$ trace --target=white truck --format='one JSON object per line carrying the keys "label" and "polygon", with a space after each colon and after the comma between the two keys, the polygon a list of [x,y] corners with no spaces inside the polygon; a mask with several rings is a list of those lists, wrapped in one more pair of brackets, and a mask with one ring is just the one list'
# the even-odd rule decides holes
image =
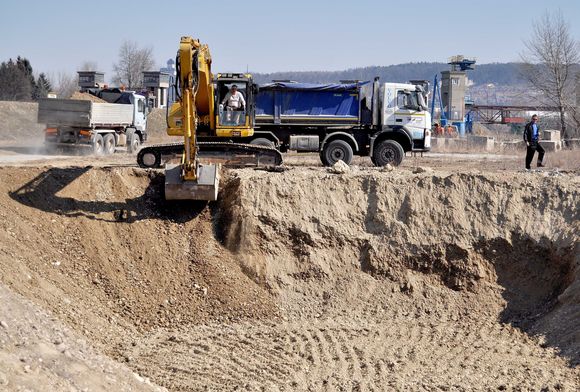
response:
{"label": "white truck", "polygon": [[48,146],[78,145],[90,146],[96,155],[110,154],[114,153],[117,146],[126,147],[128,152],[136,152],[141,144],[147,140],[146,128],[148,109],[146,98],[133,92],[114,90],[101,90],[96,96],[107,102],[93,102],[89,100],[67,99],[54,99],[48,98],[39,100],[38,123],[46,124],[45,133],[45,141]]}
{"label": "white truck", "polygon": [[[399,165],[407,152],[418,152],[429,151],[431,147],[431,116],[427,109],[428,86],[426,81],[412,81],[408,83],[379,83],[378,78],[371,82],[345,82],[333,84],[313,84],[281,81],[259,86],[255,104],[255,131],[249,143],[278,147],[282,151],[319,152],[322,163],[329,166],[340,160],[350,163],[354,155],[369,156],[375,165],[382,166],[388,164]],[[235,141],[248,141],[247,137]]]}

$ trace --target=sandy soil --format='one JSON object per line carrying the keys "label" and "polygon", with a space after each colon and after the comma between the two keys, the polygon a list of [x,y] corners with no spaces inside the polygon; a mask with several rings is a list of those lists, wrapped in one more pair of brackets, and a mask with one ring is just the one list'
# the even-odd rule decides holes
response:
{"label": "sandy soil", "polygon": [[160,391],[165,389],[152,385],[149,380],[133,372],[127,367],[95,351],[86,340],[71,330],[55,317],[3,286],[0,287],[0,389],[4,391],[75,391],[80,390],[107,391],[115,390],[136,391]]}
{"label": "sandy soil", "polygon": [[[224,183],[220,204],[168,204],[162,201],[162,173],[106,165],[99,167],[8,167],[0,170],[2,217],[0,264],[2,284],[44,308],[104,353],[157,384],[172,390],[440,390],[536,389],[573,390],[578,386],[578,287],[576,279],[578,246],[578,175],[557,173],[495,174],[437,172],[360,168],[343,175],[332,175],[322,168],[294,168],[281,174],[246,170],[231,171]],[[538,229],[529,208],[546,223]],[[8,373],[8,386],[17,382]]]}
{"label": "sandy soil", "polygon": [[103,157],[52,155],[29,149],[23,139],[5,141],[0,153],[0,390],[121,390],[220,391],[243,390],[270,391],[463,391],[514,390],[574,391],[580,388],[580,211],[580,179],[576,156],[567,151],[552,156],[552,166],[538,172],[521,171],[522,155],[478,154],[433,154],[405,159],[404,166],[390,170],[371,167],[367,159],[358,159],[346,174],[333,174],[320,166],[317,156],[287,156],[287,171],[276,173],[250,169],[225,171],[218,203],[168,203],[163,200],[163,171],[136,169],[133,157],[125,154]]}

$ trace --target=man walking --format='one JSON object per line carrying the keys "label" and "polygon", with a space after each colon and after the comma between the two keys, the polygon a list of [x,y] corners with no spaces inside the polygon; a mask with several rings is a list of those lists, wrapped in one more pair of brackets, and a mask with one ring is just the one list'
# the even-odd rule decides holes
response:
{"label": "man walking", "polygon": [[532,117],[530,122],[526,124],[523,136],[525,142],[527,147],[527,151],[525,161],[525,166],[528,171],[532,161],[535,153],[537,150],[538,154],[537,167],[544,167],[543,160],[545,151],[539,143],[540,136],[539,135],[538,116],[534,114]]}

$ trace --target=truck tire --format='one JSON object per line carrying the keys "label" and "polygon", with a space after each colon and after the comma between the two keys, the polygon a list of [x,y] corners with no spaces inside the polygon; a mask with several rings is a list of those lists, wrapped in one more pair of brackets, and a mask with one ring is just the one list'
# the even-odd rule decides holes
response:
{"label": "truck tire", "polygon": [[103,136],[104,155],[109,155],[114,154],[116,145],[115,137],[112,133],[108,133]]}
{"label": "truck tire", "polygon": [[92,139],[91,145],[92,144],[93,153],[96,155],[103,155],[104,151],[104,143],[103,138],[100,134],[95,134]]}
{"label": "truck tire", "polygon": [[139,135],[135,133],[133,133],[128,136],[127,142],[127,146],[128,152],[132,154],[136,154],[139,150],[141,143]]}
{"label": "truck tire", "polygon": [[353,152],[352,148],[346,141],[342,140],[333,140],[325,145],[320,153],[320,157],[323,165],[327,166],[331,166],[340,160],[350,165],[352,161],[353,157]]}
{"label": "truck tire", "polygon": [[250,141],[250,144],[268,147],[274,148],[275,147],[274,143],[270,140],[266,138],[256,138]]}
{"label": "truck tire", "polygon": [[377,166],[384,166],[388,164],[395,166],[400,165],[403,160],[405,153],[401,145],[397,142],[393,140],[384,140],[375,145],[371,159],[373,163]]}

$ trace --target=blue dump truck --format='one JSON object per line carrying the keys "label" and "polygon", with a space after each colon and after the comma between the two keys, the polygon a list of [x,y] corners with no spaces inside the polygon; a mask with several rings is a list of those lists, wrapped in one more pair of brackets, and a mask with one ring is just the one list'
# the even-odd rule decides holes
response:
{"label": "blue dump truck", "polygon": [[387,164],[400,165],[407,151],[421,152],[430,150],[431,136],[431,118],[426,106],[428,90],[426,82],[402,83],[379,83],[378,78],[373,81],[332,84],[312,84],[283,81],[259,86],[255,104],[255,131],[249,143],[277,147],[282,151],[319,152],[322,163],[328,166],[341,160],[349,164],[355,154],[361,156],[370,156],[373,163],[379,167]]}

